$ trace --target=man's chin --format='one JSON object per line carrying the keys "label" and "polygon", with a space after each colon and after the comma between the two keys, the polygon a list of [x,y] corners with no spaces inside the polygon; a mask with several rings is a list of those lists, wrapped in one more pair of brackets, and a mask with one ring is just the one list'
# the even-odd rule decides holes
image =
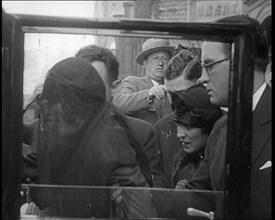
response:
{"label": "man's chin", "polygon": [[217,99],[219,98],[213,95],[211,97],[210,95],[210,100],[211,104],[215,105],[216,106],[223,107],[227,107],[228,105],[229,104],[225,103],[219,99]]}

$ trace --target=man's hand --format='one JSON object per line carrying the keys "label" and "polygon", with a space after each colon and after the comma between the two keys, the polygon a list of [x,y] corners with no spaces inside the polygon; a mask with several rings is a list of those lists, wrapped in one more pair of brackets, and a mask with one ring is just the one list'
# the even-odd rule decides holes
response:
{"label": "man's hand", "polygon": [[[117,204],[121,203],[123,199],[122,196],[122,190],[121,188],[117,188],[117,189],[112,190],[111,196],[111,200],[116,202],[116,204]],[[115,184],[115,186],[118,186],[118,184]]]}
{"label": "man's hand", "polygon": [[181,180],[179,180],[176,185],[175,188],[176,189],[185,189],[187,182],[187,180],[185,179]]}
{"label": "man's hand", "polygon": [[166,94],[166,89],[165,85],[157,85],[153,86],[150,90],[149,88],[148,94],[148,97],[150,97],[154,98],[159,99],[159,100],[164,98]]}

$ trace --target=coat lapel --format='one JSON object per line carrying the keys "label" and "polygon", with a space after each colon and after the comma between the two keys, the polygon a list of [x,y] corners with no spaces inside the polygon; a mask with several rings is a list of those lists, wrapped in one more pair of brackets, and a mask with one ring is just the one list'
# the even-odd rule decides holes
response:
{"label": "coat lapel", "polygon": [[145,77],[144,75],[144,79],[147,86],[149,90],[151,88],[154,86],[150,78],[146,75]]}
{"label": "coat lapel", "polygon": [[255,160],[262,150],[266,143],[269,139],[271,135],[270,122],[271,124],[271,91],[269,87],[270,86],[267,86],[255,109],[253,113],[253,125],[252,152],[252,165]]}

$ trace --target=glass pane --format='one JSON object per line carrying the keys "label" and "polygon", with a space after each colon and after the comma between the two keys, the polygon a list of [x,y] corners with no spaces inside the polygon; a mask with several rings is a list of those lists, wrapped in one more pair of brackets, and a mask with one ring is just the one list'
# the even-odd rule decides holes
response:
{"label": "glass pane", "polygon": [[[27,219],[30,217],[45,217],[49,218],[58,217],[85,219],[90,218],[132,218],[136,219],[175,218],[181,219],[190,217],[199,218],[220,219],[223,211],[223,203],[224,193],[216,191],[196,191],[178,190],[151,188],[129,187],[101,187],[97,186],[93,187],[87,187],[38,185],[23,185],[21,193],[22,194],[21,219]],[[216,208],[213,213],[213,204],[210,203],[201,210],[196,209],[197,201],[207,200],[211,197],[216,203]],[[122,199],[113,196],[119,191],[119,195]]]}
{"label": "glass pane", "polygon": [[[254,111],[252,116],[266,126],[262,131],[268,131],[259,138],[255,122],[250,117],[252,100],[249,94],[253,83],[251,77],[252,65],[244,66],[251,63],[247,42],[252,43],[249,35],[236,36],[243,31],[232,28],[232,33],[226,28],[214,26],[216,31],[208,32],[204,30],[206,26],[196,23],[191,25],[183,22],[201,22],[212,21],[230,15],[247,14],[246,6],[250,7],[248,14],[257,16],[259,20],[263,19],[263,15],[251,9],[255,5],[240,0],[232,1],[182,1],[151,0],[147,1],[119,1],[27,2],[3,1],[3,9],[9,13],[76,17],[89,19],[64,19],[64,23],[68,22],[70,26],[62,27],[63,19],[56,19],[57,27],[51,18],[36,19],[38,26],[24,26],[24,58],[23,153],[23,174],[22,183],[32,183],[32,185],[22,185],[22,201],[21,218],[33,216],[89,218],[93,217],[102,218],[118,217],[135,218],[188,218],[187,209],[193,207],[206,213],[192,210],[196,217],[209,218],[227,218],[231,207],[235,207],[234,213],[249,213],[246,209],[257,207],[259,199],[263,204],[271,203],[269,181],[271,168],[270,147],[270,108],[265,108],[261,113]],[[69,133],[83,123],[82,118],[76,116],[74,107],[85,116],[96,116],[80,106],[81,102],[75,104],[69,90],[60,88],[52,91],[48,88],[49,93],[54,93],[53,99],[58,98],[61,93],[69,104],[65,108],[63,102],[48,111],[49,104],[40,99],[45,79],[53,65],[68,57],[74,57],[81,47],[91,44],[106,48],[117,57],[119,64],[118,76],[109,84],[105,82],[104,74],[100,76],[105,84],[105,90],[97,90],[92,94],[107,98],[103,103],[111,106],[109,102],[120,94],[125,95],[121,88],[129,76],[140,78],[145,77],[150,53],[137,61],[148,39],[153,37],[168,40],[178,54],[187,47],[192,49],[192,58],[197,57],[205,77],[219,83],[219,92],[215,93],[214,88],[201,79],[197,81],[203,83],[211,97],[210,101],[218,106],[227,117],[211,128],[214,134],[223,135],[224,138],[215,139],[215,135],[206,134],[207,145],[188,158],[188,152],[191,140],[183,140],[190,126],[183,123],[177,115],[176,105],[182,91],[186,92],[190,85],[181,79],[150,80],[151,86],[165,86],[161,94],[168,99],[167,105],[172,104],[173,112],[165,127],[158,128],[153,122],[154,132],[153,139],[157,148],[156,152],[149,152],[149,164],[154,161],[154,153],[159,152],[164,162],[164,172],[169,186],[159,186],[155,173],[148,177],[142,171],[142,160],[138,160],[138,153],[132,149],[134,161],[140,176],[148,181],[143,188],[124,188],[125,184],[119,189],[115,189],[117,184],[98,183],[81,169],[82,164],[93,160],[81,161],[86,154],[78,146],[86,145]],[[56,169],[68,171],[73,178],[67,182],[60,177],[59,185],[39,185],[46,183],[56,184],[56,182],[38,180],[37,170],[47,177],[47,170],[36,169],[41,157],[54,173]],[[101,128],[95,127],[90,134],[88,129],[81,129],[92,144],[87,146],[98,146],[93,143],[94,139],[111,140],[111,147],[122,146],[116,136],[114,125],[105,135],[100,134]],[[167,26],[168,32],[132,30],[126,25],[140,18],[151,20],[150,24],[158,24],[153,21],[163,21],[161,29]],[[91,29],[89,24],[95,24],[98,20],[89,18],[101,18],[115,20],[122,19],[120,24],[128,30]],[[201,53],[205,40],[226,41],[231,48],[230,53],[221,53],[221,44],[208,50],[208,57],[204,58],[205,52]],[[250,165],[250,153],[259,153],[253,147],[257,145],[259,140],[266,143],[265,161]],[[112,155],[102,150],[101,155],[91,154],[94,159],[101,163],[95,173],[104,173],[105,165],[109,160],[100,160],[101,156]],[[41,133],[45,131],[45,120],[47,125],[58,120],[57,130],[50,130],[51,139],[47,136],[43,139]],[[161,95],[157,93],[151,95],[148,89],[142,101],[148,104],[154,103]],[[141,145],[130,138],[132,126],[122,129],[129,145]],[[158,119],[168,115],[164,111],[157,112],[158,105],[145,109],[152,113],[156,110]],[[76,165],[66,170],[65,162],[72,157]],[[152,58],[152,63],[168,61],[174,54],[168,60],[165,56]],[[112,200],[112,195],[122,189],[120,202]],[[174,24],[185,27],[172,33],[168,26]],[[184,167],[190,173],[188,183],[180,177],[185,172]],[[261,94],[269,92],[270,88],[265,84],[259,89]],[[44,148],[45,155],[40,152],[40,157],[36,157],[39,145],[38,141]],[[271,64],[266,70],[267,81],[271,81]],[[19,16],[26,24],[35,17]],[[239,204],[228,204],[233,197],[241,199]],[[229,99],[221,103],[215,95],[223,95]],[[193,117],[198,117],[200,111],[189,109]],[[266,207],[257,211],[269,214],[271,207]],[[137,137],[147,129],[143,128],[136,128]],[[65,144],[60,142],[65,132],[68,138]],[[257,185],[254,178],[268,181]],[[85,28],[72,26],[73,23],[84,24]],[[195,166],[188,167],[190,160],[196,160]],[[127,116],[134,117],[138,115],[129,110]],[[137,100],[131,107],[135,108],[142,102]],[[41,24],[48,19],[54,23],[46,25]],[[105,126],[104,121],[100,119],[94,122]],[[77,154],[71,152],[69,147],[76,147]],[[61,166],[52,166],[52,157],[56,165],[64,161]],[[71,84],[78,83],[78,77],[74,77]],[[75,95],[85,99],[78,90]],[[67,118],[58,117],[66,111]],[[185,130],[184,135],[179,132],[183,126]],[[256,170],[250,178],[250,169]],[[268,175],[258,175],[260,170]],[[74,119],[71,124],[62,123]],[[91,182],[81,181],[87,177]],[[114,187],[101,187],[101,185],[111,185]],[[252,193],[249,198],[250,182]],[[178,59],[182,59],[186,54],[180,55]],[[154,182],[154,188],[147,187]],[[212,36],[220,32],[222,36]],[[88,103],[94,107],[101,105]],[[79,178],[78,173],[86,175]],[[133,20],[125,22],[124,18]],[[91,65],[99,67],[91,61]],[[188,69],[186,65],[181,71]]]}
{"label": "glass pane", "polygon": [[[34,119],[36,110],[34,106],[30,106],[33,99],[33,95],[40,91],[48,70],[58,62],[69,57],[74,57],[80,48],[85,46],[94,44],[100,47],[104,47],[110,50],[117,58],[119,62],[119,70],[118,81],[120,81],[128,75],[141,76],[145,75],[144,70],[141,65],[138,65],[135,60],[136,55],[140,52],[142,44],[145,40],[154,36],[152,32],[150,37],[146,37],[146,32],[142,33],[143,38],[133,37],[135,32],[128,34],[130,37],[122,36],[123,31],[105,30],[93,30],[92,28],[90,32],[99,33],[100,35],[75,34],[41,33],[25,33],[24,42],[24,76],[23,90],[24,100],[23,109],[30,108],[24,115],[24,122],[30,122]],[[199,48],[201,43],[197,40],[186,40],[177,36],[171,37],[169,39],[170,45],[176,47],[179,43],[186,47]],[[116,35],[109,35],[113,32]]]}
{"label": "glass pane", "polygon": [[[25,34],[24,43],[24,82],[23,86],[24,102],[23,108],[29,105],[32,99],[32,95],[35,90],[39,90],[39,85],[43,84],[46,74],[51,67],[58,62],[66,58],[74,56],[78,49],[89,44],[94,44],[94,36],[84,35],[57,34],[50,34],[31,33]],[[26,113],[24,116],[24,121],[28,122],[32,121],[33,117],[33,113]]]}
{"label": "glass pane", "polygon": [[[80,185],[75,186],[53,185],[38,185],[36,177],[28,179],[35,184],[22,186],[22,198],[21,219],[28,218],[28,215],[68,217],[73,218],[117,218],[121,217],[132,218],[184,218],[188,217],[187,208],[194,208],[205,212],[193,211],[191,209],[191,214],[208,217],[215,216],[222,218],[224,214],[223,203],[224,205],[224,186],[215,188],[211,192],[209,188],[197,188],[200,190],[193,190],[175,189],[176,184],[180,179],[185,174],[186,170],[181,171],[180,162],[177,157],[183,150],[176,133],[176,124],[172,122],[172,136],[166,135],[165,131],[159,129],[156,133],[156,138],[161,142],[165,144],[176,142],[175,146],[168,146],[169,148],[163,149],[154,142],[156,146],[160,151],[164,160],[165,175],[171,184],[168,188],[128,187],[122,187],[121,195],[123,199],[122,203],[118,205],[115,201],[111,200],[112,194],[115,192],[114,187],[106,187],[92,186],[88,187]],[[39,85],[43,84],[48,71],[56,63],[68,57],[74,56],[81,47],[92,44],[109,49],[117,58],[119,63],[118,86],[113,91],[117,90],[122,80],[129,76],[144,77],[146,74],[143,66],[137,63],[136,58],[142,49],[142,46],[145,41],[152,37],[168,40],[171,46],[178,48],[178,52],[187,48],[191,48],[196,55],[200,58],[201,40],[188,40],[183,37],[154,32],[142,32],[142,36],[135,36],[135,32],[127,32],[116,30],[95,30],[91,29],[92,35],[68,34],[25,33],[24,76],[24,108],[29,107],[24,116],[24,123],[26,124],[39,117],[39,113],[35,113],[39,109],[34,105],[29,105],[35,96],[40,92]],[[23,155],[27,155],[30,153],[37,153],[37,149],[32,146],[23,148]],[[188,175],[198,169],[199,163],[194,166],[191,162],[191,167],[186,166]],[[176,169],[180,169],[173,179],[170,178]],[[224,178],[224,172],[221,170],[223,174],[220,178]],[[225,160],[222,166],[225,167]]]}

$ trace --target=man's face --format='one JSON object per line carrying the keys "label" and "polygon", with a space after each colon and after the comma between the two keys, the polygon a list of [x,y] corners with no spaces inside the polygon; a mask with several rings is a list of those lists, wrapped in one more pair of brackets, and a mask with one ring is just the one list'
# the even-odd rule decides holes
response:
{"label": "man's face", "polygon": [[105,63],[101,61],[95,61],[90,64],[97,70],[97,71],[101,77],[105,85],[106,91],[106,101],[110,101],[111,97],[111,89],[109,84],[108,75],[107,69]]}
{"label": "man's face", "polygon": [[170,58],[170,56],[168,52],[162,51],[158,51],[148,55],[146,59],[144,61],[143,66],[144,66],[146,70],[146,74],[151,78],[156,79],[163,79],[163,71],[165,66],[167,65]]}
{"label": "man's face", "polygon": [[230,62],[230,57],[226,57],[224,50],[223,43],[217,42],[203,42],[202,47],[202,64],[206,65],[216,61],[222,61],[206,67],[202,69],[202,75],[198,81],[204,84],[210,96],[210,100],[213,104],[224,107],[228,106],[228,96],[229,84]]}
{"label": "man's face", "polygon": [[182,145],[183,149],[186,153],[190,153],[197,152],[201,150],[206,146],[206,142],[208,137],[208,135],[201,133],[201,128],[197,128],[189,126],[181,125],[182,124],[177,124],[177,136],[179,139]]}
{"label": "man's face", "polygon": [[183,74],[176,78],[171,80],[165,80],[166,91],[168,92],[168,97],[171,103],[171,98],[169,94],[169,92],[171,92],[176,93],[187,89],[192,86],[196,84],[196,80],[189,80],[185,79],[185,75]]}

